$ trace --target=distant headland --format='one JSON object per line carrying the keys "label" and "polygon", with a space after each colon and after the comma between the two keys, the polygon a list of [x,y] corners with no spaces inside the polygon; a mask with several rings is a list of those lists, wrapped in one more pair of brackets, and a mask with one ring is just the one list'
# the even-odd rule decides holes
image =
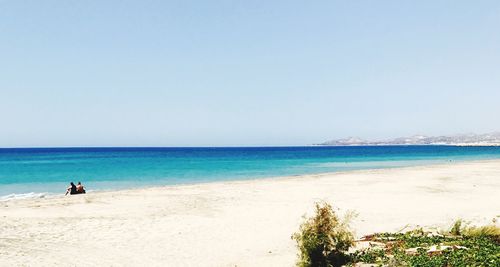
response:
{"label": "distant headland", "polygon": [[500,132],[493,132],[495,133],[481,134],[463,134],[447,136],[432,136],[416,135],[408,137],[402,137],[391,139],[375,141],[371,140],[366,140],[356,137],[352,137],[327,141],[316,145],[327,146],[368,146],[391,145],[443,145],[466,146],[500,146]]}

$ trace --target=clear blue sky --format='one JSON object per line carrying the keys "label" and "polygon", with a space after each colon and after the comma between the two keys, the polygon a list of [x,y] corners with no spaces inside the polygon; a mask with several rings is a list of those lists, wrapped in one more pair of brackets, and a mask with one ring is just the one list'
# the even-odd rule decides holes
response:
{"label": "clear blue sky", "polygon": [[450,134],[468,132],[487,132],[500,130],[500,1],[186,1],[40,1],[0,0],[0,147],[31,146],[172,146],[303,145],[349,136],[380,138],[419,134]]}

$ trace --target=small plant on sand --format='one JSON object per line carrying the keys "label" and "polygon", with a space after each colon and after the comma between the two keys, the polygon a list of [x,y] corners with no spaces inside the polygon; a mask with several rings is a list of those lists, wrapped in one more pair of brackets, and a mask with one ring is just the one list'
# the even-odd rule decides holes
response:
{"label": "small plant on sand", "polygon": [[463,228],[462,225],[462,220],[458,219],[460,220],[456,220],[450,230],[450,234],[457,236],[460,236],[462,233]]}
{"label": "small plant on sand", "polygon": [[299,251],[299,259],[296,266],[305,267],[318,267],[341,266],[348,262],[348,255],[345,254],[354,243],[354,237],[348,226],[348,218],[341,220],[336,214],[328,203],[316,203],[316,214],[310,218],[306,218],[305,222],[300,227],[299,231],[292,235],[292,239],[296,240]]}

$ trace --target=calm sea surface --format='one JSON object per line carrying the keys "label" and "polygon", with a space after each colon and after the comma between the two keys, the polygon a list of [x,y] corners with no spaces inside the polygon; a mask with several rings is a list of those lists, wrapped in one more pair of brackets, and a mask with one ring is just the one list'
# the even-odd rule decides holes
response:
{"label": "calm sea surface", "polygon": [[411,146],[378,146],[376,147],[255,147],[213,148],[46,148],[0,149],[0,200],[21,197],[37,197],[64,192],[69,182],[82,181],[88,191],[97,190],[108,190],[165,185],[248,179],[366,169],[421,165],[432,163],[442,163],[452,161],[490,159],[500,158],[500,147]]}

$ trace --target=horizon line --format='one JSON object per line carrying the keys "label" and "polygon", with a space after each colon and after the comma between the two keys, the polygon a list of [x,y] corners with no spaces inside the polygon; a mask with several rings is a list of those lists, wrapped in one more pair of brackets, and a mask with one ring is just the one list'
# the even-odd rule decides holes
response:
{"label": "horizon line", "polygon": [[[385,144],[375,145],[371,144],[361,145],[332,145],[312,144],[307,145],[268,145],[242,146],[238,145],[232,146],[38,146],[30,147],[26,146],[14,147],[0,147],[0,150],[13,149],[80,149],[93,148],[97,149],[114,148],[275,148],[298,147],[381,147],[388,146],[386,147],[403,146],[446,146],[463,147],[467,147],[467,145],[441,144]],[[469,147],[483,147],[476,145],[472,145]],[[488,145],[484,145],[484,147],[489,147]]]}

